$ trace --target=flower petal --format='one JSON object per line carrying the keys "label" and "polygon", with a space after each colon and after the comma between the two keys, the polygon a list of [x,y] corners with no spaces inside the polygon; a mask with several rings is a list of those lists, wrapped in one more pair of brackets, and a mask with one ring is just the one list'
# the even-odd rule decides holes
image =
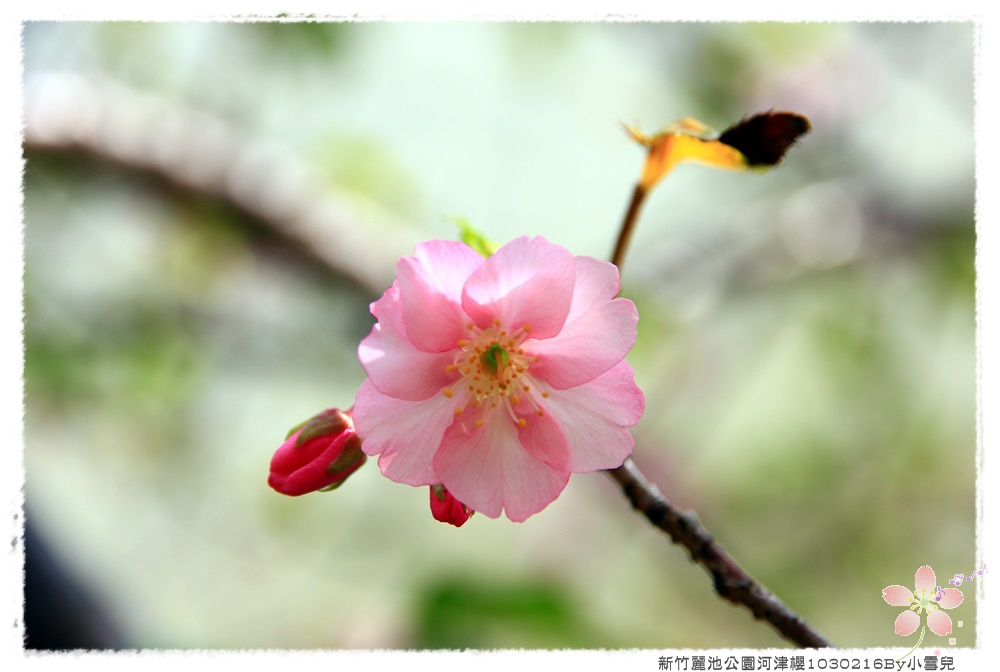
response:
{"label": "flower petal", "polygon": [[907,610],[901,613],[895,620],[895,634],[903,636],[907,636],[913,633],[920,626],[920,618],[915,612]]}
{"label": "flower petal", "polygon": [[568,481],[570,474],[553,469],[528,453],[520,444],[516,427],[505,415],[495,411],[479,428],[474,423],[476,418],[470,407],[446,432],[442,445],[434,460],[435,469],[445,487],[457,498],[470,508],[492,518],[498,517],[503,509],[512,521],[521,522],[544,508],[560,494]]}
{"label": "flower petal", "polygon": [[915,591],[925,590],[926,591],[933,591],[936,587],[936,576],[932,568],[927,565],[919,567],[915,574]]}
{"label": "flower petal", "polygon": [[955,588],[942,588],[943,596],[939,603],[939,606],[944,609],[951,609],[960,605],[964,600],[964,594],[959,590]]}
{"label": "flower petal", "polygon": [[562,329],[571,305],[576,274],[573,257],[569,251],[540,237],[520,237],[503,246],[472,273],[465,285],[462,297],[462,307],[476,325],[483,329],[493,326],[495,318],[510,332],[528,325],[534,338],[544,339],[553,337]]}
{"label": "flower petal", "polygon": [[544,412],[541,416],[526,401],[522,400],[521,404],[515,409],[515,413],[526,420],[526,426],[518,431],[520,443],[527,452],[550,467],[559,471],[567,471],[570,458],[570,452],[566,436],[560,424],[551,413]]}
{"label": "flower petal", "polygon": [[414,257],[402,257],[397,264],[397,281],[402,299],[403,321],[408,341],[419,350],[427,352],[442,352],[455,349],[457,341],[465,336],[465,326],[469,319],[461,308],[462,289],[470,274],[486,260],[465,244],[454,241],[431,241],[417,246]]}
{"label": "flower petal", "polygon": [[570,454],[566,469],[572,472],[585,472],[618,467],[632,451],[634,443],[631,433],[625,428],[635,424],[642,415],[644,407],[643,394],[634,381],[634,373],[627,361],[622,360],[618,365],[590,382],[567,390],[548,389],[544,384],[539,384],[542,390],[548,392],[549,396],[544,406],[547,415],[554,417],[565,434]]}
{"label": "flower petal", "polygon": [[941,610],[933,610],[928,613],[927,624],[931,631],[940,636],[946,636],[952,633],[952,621],[949,615]]}
{"label": "flower petal", "polygon": [[393,284],[382,297],[371,305],[371,312],[378,320],[370,334],[361,341],[358,351],[360,361],[373,385],[383,394],[399,399],[414,401],[425,400],[438,393],[458,376],[454,373],[447,372],[445,367],[453,363],[454,356],[451,352],[429,353],[417,350],[408,339],[402,320],[402,305],[398,284]]}
{"label": "flower petal", "polygon": [[[618,290],[617,269],[611,264],[587,257],[575,257],[576,281],[570,313],[562,330],[551,339],[526,341],[524,348],[528,354],[539,357],[539,361],[531,366],[532,374],[543,378],[556,389],[564,389],[585,383],[608,370],[624,358],[636,340],[638,316],[635,305],[628,299],[613,299]],[[608,274],[609,266],[613,275]]]}
{"label": "flower petal", "polygon": [[433,463],[435,453],[447,428],[455,419],[456,400],[439,395],[420,402],[405,401],[389,397],[379,392],[370,380],[366,380],[357,392],[353,413],[356,432],[362,440],[362,450],[369,455],[381,454],[378,464],[384,476],[394,481],[411,485],[430,485],[441,483],[434,470]]}
{"label": "flower petal", "polygon": [[461,302],[462,292],[465,282],[474,271],[485,263],[486,259],[464,243],[447,240],[433,240],[416,245],[414,255],[426,271],[428,279],[449,299],[457,303]]}
{"label": "flower petal", "polygon": [[892,585],[885,588],[882,592],[883,599],[889,604],[893,606],[903,606],[908,607],[911,603],[914,594],[912,590],[900,585]]}

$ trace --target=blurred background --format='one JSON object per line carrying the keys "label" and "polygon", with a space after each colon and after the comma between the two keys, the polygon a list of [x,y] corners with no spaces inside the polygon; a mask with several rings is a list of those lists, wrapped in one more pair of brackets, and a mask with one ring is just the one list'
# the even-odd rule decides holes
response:
{"label": "blurred background", "polygon": [[[640,308],[639,340],[629,357],[646,396],[647,412],[635,431],[637,464],[676,505],[691,510],[750,573],[839,647],[913,646],[892,633],[898,610],[881,600],[887,584],[912,585],[915,569],[929,563],[942,583],[976,568],[976,432],[973,27],[971,23],[755,24],[417,23],[33,23],[23,26],[26,169],[24,175],[25,312],[26,618],[29,648],[682,648],[791,646],[765,625],[716,597],[706,574],[636,514],[604,474],[574,475],[562,497],[522,525],[475,515],[461,530],[432,520],[426,490],[381,478],[373,459],[336,492],[287,499],[266,486],[269,459],[289,428],[327,406],[349,407],[364,376],[355,349],[374,323],[367,306],[393,281],[395,259],[423,239],[456,237],[460,216],[497,241],[538,233],[578,254],[607,258],[645,154],[621,130],[622,121],[652,132],[680,117],[693,116],[720,130],[751,113],[775,108],[807,114],[815,127],[774,171],[759,176],[684,165],[659,185],[646,206],[623,272],[623,290]],[[975,646],[976,601],[969,599],[952,613],[957,647]]]}

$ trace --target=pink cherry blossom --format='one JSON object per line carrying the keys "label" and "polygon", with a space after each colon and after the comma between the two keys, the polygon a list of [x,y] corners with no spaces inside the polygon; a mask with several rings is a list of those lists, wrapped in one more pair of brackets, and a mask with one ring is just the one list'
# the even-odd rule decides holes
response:
{"label": "pink cherry blossom", "polygon": [[950,616],[941,610],[955,608],[963,602],[964,596],[962,592],[954,588],[939,589],[936,583],[936,575],[930,566],[924,565],[915,572],[915,586],[913,590],[900,585],[892,585],[885,588],[882,592],[883,599],[892,606],[903,606],[909,608],[897,617],[895,623],[895,633],[904,636],[908,636],[917,630],[921,622],[920,615],[927,612],[927,625],[936,635],[945,636],[952,632],[952,622]]}
{"label": "pink cherry blossom", "polygon": [[521,237],[507,244],[486,260],[462,242],[433,241],[417,245],[414,256],[399,259],[396,282],[370,307],[378,322],[359,347],[359,358],[368,376],[357,394],[353,416],[365,453],[379,456],[379,467],[386,477],[412,486],[441,485],[471,509],[496,519],[502,512],[519,523],[548,505],[563,491],[571,473],[618,467],[631,452],[634,442],[627,428],[638,422],[645,404],[625,356],[636,339],[637,312],[632,301],[618,297],[619,279],[616,266],[593,258],[578,256],[540,237]]}

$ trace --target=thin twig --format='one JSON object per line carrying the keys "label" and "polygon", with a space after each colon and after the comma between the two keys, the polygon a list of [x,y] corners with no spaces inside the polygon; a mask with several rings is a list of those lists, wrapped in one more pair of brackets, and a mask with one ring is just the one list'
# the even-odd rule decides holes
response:
{"label": "thin twig", "polygon": [[[646,479],[630,457],[621,466],[606,472],[620,488],[635,509],[646,517],[650,523],[667,534],[674,542],[685,547],[693,561],[703,567],[711,576],[716,593],[725,600],[748,608],[755,618],[768,622],[784,637],[800,646],[813,648],[832,647],[831,643],[800,618],[775,596],[756,581],[720,546],[694,516],[676,508],[666,499],[656,486]],[[641,184],[637,184],[622,224],[612,261],[620,270],[643,202],[648,192]]]}
{"label": "thin twig", "polygon": [[644,202],[647,191],[641,184],[636,184],[629,206],[622,224],[614,252],[611,259],[611,263],[620,268],[624,260],[624,257],[631,239],[642,203]]}
{"label": "thin twig", "polygon": [[814,648],[831,647],[832,644],[800,618],[775,596],[757,582],[718,544],[693,515],[675,508],[643,475],[629,457],[622,466],[607,472],[621,489],[634,508],[645,516],[651,524],[668,534],[674,542],[685,547],[689,552],[692,560],[704,568],[712,578],[715,592],[725,600],[748,608],[755,618],[768,622],[784,637],[800,646]]}

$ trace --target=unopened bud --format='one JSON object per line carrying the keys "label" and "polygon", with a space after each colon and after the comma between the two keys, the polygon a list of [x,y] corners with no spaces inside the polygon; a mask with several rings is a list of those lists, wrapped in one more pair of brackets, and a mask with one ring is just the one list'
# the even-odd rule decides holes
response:
{"label": "unopened bud", "polygon": [[325,410],[290,431],[285,441],[277,450],[271,460],[268,484],[279,493],[291,496],[297,496],[317,491],[329,491],[337,488],[367,460],[361,449],[361,442],[355,432],[349,409],[346,413],[334,408]]}
{"label": "unopened bud", "polygon": [[432,514],[436,520],[460,527],[473,515],[474,511],[459,501],[442,485],[432,485],[430,489],[430,505]]}

